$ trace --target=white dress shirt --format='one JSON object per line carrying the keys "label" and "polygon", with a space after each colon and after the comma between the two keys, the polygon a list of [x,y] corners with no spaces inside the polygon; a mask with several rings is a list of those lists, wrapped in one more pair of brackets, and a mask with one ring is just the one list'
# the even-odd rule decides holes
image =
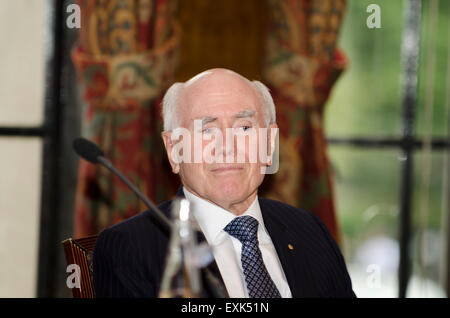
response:
{"label": "white dress shirt", "polygon": [[[248,293],[241,263],[241,253],[242,243],[237,239],[233,237],[223,230],[228,223],[237,216],[228,211],[193,194],[183,187],[183,190],[186,198],[190,203],[193,214],[208,243],[213,249],[213,253],[219,270],[221,274],[228,293],[230,298],[248,298]],[[283,298],[288,298],[292,297],[285,275],[274,246],[264,224],[257,196],[255,200],[243,215],[248,215],[254,217],[259,223],[257,236],[264,263],[268,272]]]}

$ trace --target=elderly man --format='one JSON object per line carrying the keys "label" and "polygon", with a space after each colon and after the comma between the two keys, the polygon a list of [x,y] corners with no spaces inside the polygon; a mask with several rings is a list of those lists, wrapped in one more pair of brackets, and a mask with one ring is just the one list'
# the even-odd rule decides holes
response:
{"label": "elderly man", "polygon": [[[282,203],[258,197],[258,188],[264,180],[264,171],[273,164],[275,117],[275,107],[267,88],[260,82],[248,80],[237,73],[224,69],[212,69],[199,74],[187,82],[174,84],[166,93],[163,103],[164,131],[162,135],[173,173],[179,174],[183,185],[178,194],[190,201],[195,218],[206,240],[213,248],[214,260],[213,267],[223,283],[230,297],[355,297],[343,257],[337,245],[322,222],[312,214]],[[168,239],[152,222],[151,213],[147,211],[103,231],[98,238],[94,254],[94,282],[96,295],[100,297],[157,297],[167,253]],[[162,212],[169,213],[171,201],[159,205]],[[177,131],[181,127],[184,132],[182,139]],[[245,137],[238,143],[239,135]],[[254,151],[258,153],[255,160]]]}

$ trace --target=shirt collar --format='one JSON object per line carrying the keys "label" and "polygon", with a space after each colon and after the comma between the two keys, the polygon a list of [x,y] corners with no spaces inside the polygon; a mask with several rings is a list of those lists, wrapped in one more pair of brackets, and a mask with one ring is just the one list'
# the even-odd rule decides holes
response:
{"label": "shirt collar", "polygon": [[[215,245],[220,244],[222,240],[220,234],[225,233],[224,229],[228,223],[232,221],[237,216],[232,213],[206,200],[195,195],[183,187],[183,191],[186,198],[191,203],[191,209],[206,239],[210,245]],[[242,215],[248,215],[254,217],[259,223],[258,233],[264,232],[267,233],[265,229],[258,198],[257,195],[255,199],[249,207]],[[259,237],[260,244],[266,243],[267,235],[258,235]]]}

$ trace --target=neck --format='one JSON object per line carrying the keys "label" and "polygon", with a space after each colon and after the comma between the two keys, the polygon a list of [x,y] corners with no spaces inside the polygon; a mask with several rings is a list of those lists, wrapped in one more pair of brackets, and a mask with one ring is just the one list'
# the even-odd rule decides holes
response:
{"label": "neck", "polygon": [[230,202],[231,201],[225,201],[213,200],[206,198],[202,196],[192,189],[184,185],[183,185],[187,190],[196,196],[220,207],[235,215],[239,216],[240,215],[247,211],[250,206],[256,198],[257,194],[257,189],[243,200]]}
{"label": "neck", "polygon": [[247,198],[239,202],[232,202],[234,203],[225,202],[222,204],[214,203],[220,206],[226,210],[238,216],[242,214],[246,211],[247,211],[250,206],[254,201],[257,195],[257,190],[255,190],[254,193],[250,194]]}

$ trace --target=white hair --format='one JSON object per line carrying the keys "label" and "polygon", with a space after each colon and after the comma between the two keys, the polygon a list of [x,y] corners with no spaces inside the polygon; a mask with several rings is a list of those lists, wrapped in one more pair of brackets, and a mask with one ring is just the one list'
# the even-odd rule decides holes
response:
{"label": "white hair", "polygon": [[265,119],[266,127],[276,122],[276,111],[274,102],[269,90],[266,85],[259,81],[255,80],[251,82],[255,87],[257,90],[261,95],[264,107],[265,115]]}
{"label": "white hair", "polygon": [[162,111],[163,123],[163,127],[164,131],[171,131],[178,127],[179,127],[179,121],[180,123],[177,105],[178,103],[178,98],[183,88],[184,83],[177,82],[172,85],[167,91],[164,96],[162,104],[163,104]]}
{"label": "white hair", "polygon": [[[162,114],[164,131],[171,131],[180,126],[180,122],[178,104],[179,95],[184,87],[191,84],[194,81],[205,75],[212,73],[209,71],[205,71],[195,76],[185,83],[178,82],[173,84],[166,92],[163,99]],[[274,102],[268,88],[262,83],[256,80],[250,82],[259,93],[263,103],[265,111],[265,123],[267,127],[271,124],[276,122],[276,114]]]}

